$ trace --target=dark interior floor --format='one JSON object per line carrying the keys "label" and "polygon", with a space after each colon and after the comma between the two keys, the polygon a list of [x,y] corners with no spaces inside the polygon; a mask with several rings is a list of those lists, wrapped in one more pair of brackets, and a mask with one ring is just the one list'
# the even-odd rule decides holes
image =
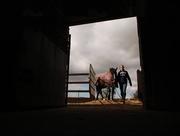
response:
{"label": "dark interior floor", "polygon": [[105,135],[129,135],[143,135],[147,136],[159,134],[157,135],[170,133],[170,135],[180,135],[180,116],[179,112],[152,111],[143,110],[141,106],[119,105],[109,106],[105,106],[68,106],[68,107],[44,110],[24,111],[4,113],[1,113],[1,115],[3,126],[1,132],[5,131],[5,134],[14,134],[18,136],[23,135],[25,136],[30,135],[34,136],[37,135],[41,136],[48,135],[48,136],[57,135],[61,136],[64,135],[71,135],[73,136],[78,135],[82,135],[84,136],[89,135],[93,136],[100,135],[98,136]]}

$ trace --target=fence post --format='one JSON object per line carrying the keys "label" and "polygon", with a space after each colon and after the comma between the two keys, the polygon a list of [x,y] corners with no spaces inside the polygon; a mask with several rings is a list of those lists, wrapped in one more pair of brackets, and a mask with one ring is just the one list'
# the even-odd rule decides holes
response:
{"label": "fence post", "polygon": [[90,63],[89,70],[89,87],[90,99],[95,99],[95,88],[92,87],[96,85],[94,85],[95,83],[95,73],[93,68],[91,64]]}

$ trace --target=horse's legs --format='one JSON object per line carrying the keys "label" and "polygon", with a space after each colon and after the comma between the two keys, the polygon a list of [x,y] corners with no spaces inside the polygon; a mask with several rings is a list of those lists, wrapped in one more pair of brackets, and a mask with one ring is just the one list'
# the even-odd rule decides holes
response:
{"label": "horse's legs", "polygon": [[100,91],[101,92],[99,92],[102,98],[103,99],[104,99],[101,88]]}
{"label": "horse's legs", "polygon": [[99,92],[100,89],[98,85],[96,87],[97,94],[96,98],[98,101],[98,98],[100,91]]}
{"label": "horse's legs", "polygon": [[102,99],[104,98],[102,94],[102,88],[100,86],[96,86],[97,94],[97,98],[96,99],[98,100],[99,93],[101,95]]}
{"label": "horse's legs", "polygon": [[114,91],[115,87],[113,85],[112,90],[112,101],[114,98]]}
{"label": "horse's legs", "polygon": [[111,90],[109,86],[108,88],[108,100],[110,100],[110,94]]}
{"label": "horse's legs", "polygon": [[99,92],[97,91],[96,101],[97,99],[98,101],[98,98]]}

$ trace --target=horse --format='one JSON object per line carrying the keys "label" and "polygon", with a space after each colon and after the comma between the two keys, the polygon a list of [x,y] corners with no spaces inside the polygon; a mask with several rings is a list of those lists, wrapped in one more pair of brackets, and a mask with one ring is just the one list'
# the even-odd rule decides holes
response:
{"label": "horse", "polygon": [[115,87],[118,87],[117,76],[117,68],[110,68],[108,72],[97,74],[96,77],[97,81],[96,79],[96,85],[95,83],[97,92],[97,98],[96,98],[97,100],[100,93],[102,97],[103,100],[104,98],[102,94],[102,90],[103,88],[107,88],[108,90],[108,94],[107,92],[106,98],[107,96],[109,101],[110,99],[110,91],[112,94],[112,98],[113,100],[114,91]]}

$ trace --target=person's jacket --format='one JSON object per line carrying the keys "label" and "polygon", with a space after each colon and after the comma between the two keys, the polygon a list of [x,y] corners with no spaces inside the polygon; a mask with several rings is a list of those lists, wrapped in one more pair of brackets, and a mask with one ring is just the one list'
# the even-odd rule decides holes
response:
{"label": "person's jacket", "polygon": [[117,79],[120,84],[127,84],[127,80],[129,80],[130,85],[132,85],[132,83],[129,75],[127,71],[125,70],[123,71],[121,70],[118,72]]}

